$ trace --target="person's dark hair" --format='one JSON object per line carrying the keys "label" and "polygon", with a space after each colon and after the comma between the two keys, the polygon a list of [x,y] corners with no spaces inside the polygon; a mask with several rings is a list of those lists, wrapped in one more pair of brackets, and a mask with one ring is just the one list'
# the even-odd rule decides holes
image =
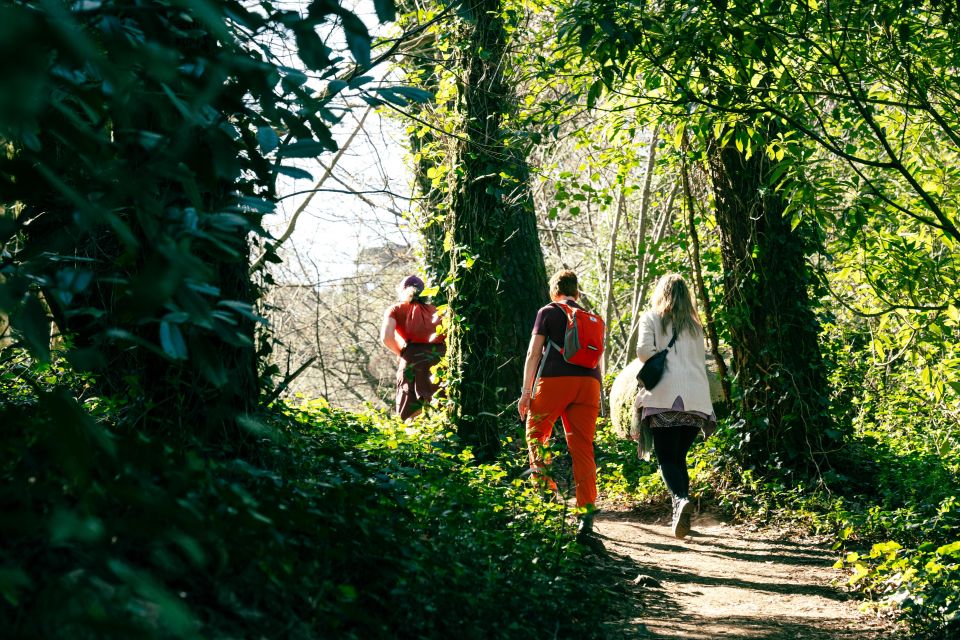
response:
{"label": "person's dark hair", "polygon": [[551,297],[562,295],[574,297],[579,294],[578,282],[576,274],[572,271],[568,270],[561,270],[554,274],[549,281]]}
{"label": "person's dark hair", "polygon": [[415,275],[410,275],[403,279],[398,287],[398,299],[402,302],[406,302],[423,303],[424,301],[421,295],[425,287],[423,280]]}

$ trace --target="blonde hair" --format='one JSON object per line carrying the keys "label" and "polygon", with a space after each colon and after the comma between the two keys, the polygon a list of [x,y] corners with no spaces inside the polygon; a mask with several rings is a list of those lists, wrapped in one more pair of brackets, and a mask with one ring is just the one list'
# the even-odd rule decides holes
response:
{"label": "blonde hair", "polygon": [[659,279],[651,299],[651,308],[660,317],[662,329],[666,332],[671,325],[678,336],[688,329],[696,335],[702,334],[702,325],[694,298],[691,295],[688,287],[681,275],[673,273],[665,275]]}
{"label": "blonde hair", "polygon": [[572,271],[568,270],[562,270],[555,273],[549,280],[550,292],[550,297],[556,297],[562,295],[575,297],[579,294],[578,281],[576,274]]}

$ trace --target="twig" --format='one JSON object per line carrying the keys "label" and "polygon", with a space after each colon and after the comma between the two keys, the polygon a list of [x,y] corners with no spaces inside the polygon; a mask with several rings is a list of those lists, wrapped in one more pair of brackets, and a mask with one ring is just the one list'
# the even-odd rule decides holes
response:
{"label": "twig", "polygon": [[268,405],[277,399],[299,375],[311,365],[317,358],[317,356],[313,356],[302,364],[292,373],[286,376],[282,383],[267,397],[265,404]]}

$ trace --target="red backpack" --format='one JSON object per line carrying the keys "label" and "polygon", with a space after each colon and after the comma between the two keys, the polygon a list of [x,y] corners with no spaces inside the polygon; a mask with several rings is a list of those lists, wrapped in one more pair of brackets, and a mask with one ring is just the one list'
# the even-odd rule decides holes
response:
{"label": "red backpack", "polygon": [[603,354],[605,325],[601,317],[597,315],[564,303],[555,302],[551,304],[561,309],[567,317],[567,325],[564,335],[564,343],[562,347],[550,342],[553,347],[559,350],[565,361],[569,363],[591,369],[597,367]]}

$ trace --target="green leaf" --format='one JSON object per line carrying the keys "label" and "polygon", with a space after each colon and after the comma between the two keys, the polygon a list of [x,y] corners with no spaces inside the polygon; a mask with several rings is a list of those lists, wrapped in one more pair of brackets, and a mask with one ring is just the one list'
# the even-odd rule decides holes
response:
{"label": "green leaf", "polygon": [[946,314],[949,319],[956,325],[960,325],[960,307],[954,304],[949,304],[946,310]]}
{"label": "green leaf", "polygon": [[[209,225],[224,228],[248,227],[250,223],[248,219],[240,215],[224,213],[209,215],[206,220]],[[276,204],[268,199],[251,196],[244,196],[239,199],[239,203],[244,209],[265,214],[271,213],[276,209]]]}
{"label": "green leaf", "polygon": [[49,521],[51,542],[55,546],[59,546],[74,540],[87,543],[92,543],[101,539],[104,533],[104,526],[98,518],[91,516],[83,516],[75,512],[60,508],[53,513]]}
{"label": "green leaf", "polygon": [[352,55],[358,64],[363,67],[368,67],[371,62],[371,39],[368,30],[362,21],[356,16],[346,11],[340,13],[343,23],[344,31],[347,43]]}
{"label": "green leaf", "polygon": [[401,95],[413,102],[420,103],[427,103],[434,99],[434,94],[431,92],[417,87],[401,85],[389,88],[395,93]]}
{"label": "green leaf", "polygon": [[160,340],[163,351],[169,356],[175,360],[185,360],[187,357],[187,348],[182,334],[178,325],[165,321],[160,321]]}
{"label": "green leaf", "polygon": [[960,554],[960,541],[956,541],[937,548],[936,553],[941,556],[948,555],[952,556]]}
{"label": "green leaf", "polygon": [[277,169],[278,173],[297,179],[313,179],[312,174],[300,168],[283,165],[280,165]]}
{"label": "green leaf", "polygon": [[198,625],[188,608],[177,598],[172,594],[146,570],[133,567],[118,560],[109,560],[107,564],[111,571],[119,578],[128,584],[147,602],[153,604],[158,623],[173,637],[193,637],[197,634]]}
{"label": "green leaf", "polygon": [[258,128],[257,135],[258,141],[262,154],[268,154],[277,148],[280,143],[279,137],[273,128],[269,126],[263,126]]}
{"label": "green leaf", "polygon": [[396,8],[393,0],[374,0],[374,6],[378,20],[382,23],[391,22],[396,19]]}
{"label": "green leaf", "polygon": [[267,323],[266,319],[255,313],[252,306],[248,303],[232,300],[222,300],[218,302],[218,306],[227,308],[255,322],[266,325]]}
{"label": "green leaf", "polygon": [[24,345],[32,355],[41,363],[50,363],[50,319],[43,305],[35,295],[31,294],[26,299],[10,316],[10,324],[15,334],[22,338]]}
{"label": "green leaf", "polygon": [[319,156],[328,151],[332,151],[329,146],[316,140],[308,139],[294,141],[293,143],[282,146],[278,154],[280,158],[311,158]]}
{"label": "green leaf", "polygon": [[276,439],[279,435],[276,429],[270,426],[264,422],[258,419],[248,415],[241,415],[236,418],[239,426],[256,437],[270,439]]}
{"label": "green leaf", "polygon": [[331,97],[335,95],[344,89],[349,87],[349,83],[346,81],[338,79],[334,79],[329,82],[326,87],[326,95]]}
{"label": "green leaf", "polygon": [[[322,70],[328,68],[332,63],[330,55],[333,51],[325,45],[311,26],[300,24],[293,27],[299,57],[308,68],[315,70]],[[295,81],[299,79],[289,75]]]}
{"label": "green leaf", "polygon": [[22,569],[8,567],[0,568],[0,593],[7,602],[14,606],[19,605],[19,592],[22,590],[31,586],[32,582],[29,577]]}
{"label": "green leaf", "polygon": [[374,80],[373,76],[366,75],[363,75],[352,78],[348,83],[348,86],[353,89],[358,88]]}
{"label": "green leaf", "polygon": [[603,83],[601,79],[598,79],[593,82],[588,91],[587,98],[587,108],[593,108],[603,89]]}

